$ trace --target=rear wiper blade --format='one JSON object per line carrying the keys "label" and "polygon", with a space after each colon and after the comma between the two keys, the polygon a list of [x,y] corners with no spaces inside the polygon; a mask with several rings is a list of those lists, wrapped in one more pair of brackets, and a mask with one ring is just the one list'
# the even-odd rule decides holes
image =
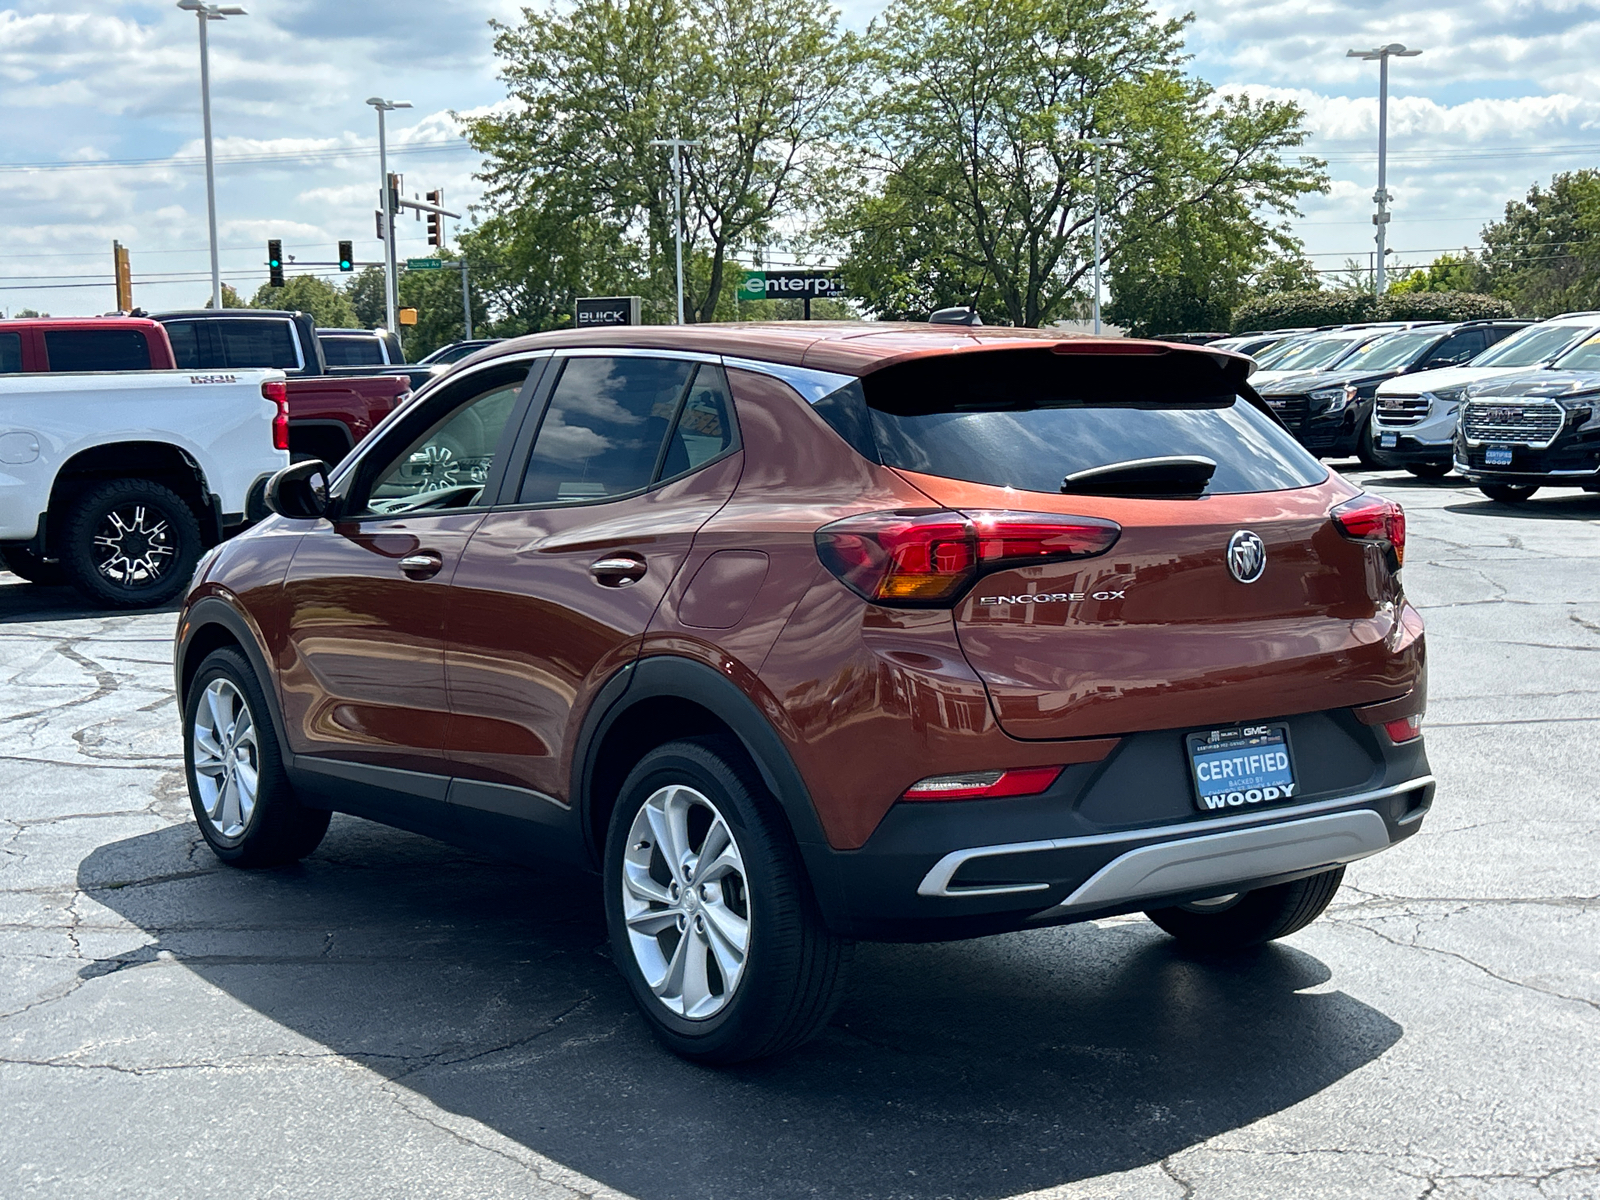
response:
{"label": "rear wiper blade", "polygon": [[1217,462],[1202,456],[1162,456],[1124,461],[1074,472],[1065,477],[1060,490],[1067,494],[1130,496],[1198,496],[1205,489],[1217,467]]}

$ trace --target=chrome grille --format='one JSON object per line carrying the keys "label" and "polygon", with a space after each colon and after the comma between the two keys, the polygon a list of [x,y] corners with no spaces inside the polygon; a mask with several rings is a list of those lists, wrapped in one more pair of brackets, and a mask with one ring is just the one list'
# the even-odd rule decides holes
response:
{"label": "chrome grille", "polygon": [[1381,426],[1394,427],[1415,426],[1426,418],[1430,409],[1430,402],[1426,397],[1419,395],[1381,395],[1376,398],[1375,409],[1377,424]]}
{"label": "chrome grille", "polygon": [[1467,439],[1473,442],[1510,442],[1540,447],[1549,445],[1560,431],[1564,422],[1565,410],[1557,403],[1545,400],[1484,399],[1470,400],[1463,408],[1462,427]]}
{"label": "chrome grille", "polygon": [[1305,423],[1309,409],[1309,397],[1299,393],[1298,395],[1263,395],[1263,399],[1284,424],[1292,431],[1298,432]]}

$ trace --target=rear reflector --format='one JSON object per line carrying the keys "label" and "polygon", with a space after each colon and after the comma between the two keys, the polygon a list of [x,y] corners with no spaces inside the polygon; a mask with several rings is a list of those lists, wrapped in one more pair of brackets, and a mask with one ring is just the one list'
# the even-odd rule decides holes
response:
{"label": "rear reflector", "polygon": [[1421,728],[1423,720],[1423,714],[1420,713],[1386,722],[1384,727],[1392,742],[1398,744],[1417,739],[1421,736]]}
{"label": "rear reflector", "polygon": [[275,404],[277,410],[272,420],[273,447],[278,450],[289,450],[289,413],[286,382],[280,381],[268,381],[261,384],[262,396]]}
{"label": "rear reflector", "polygon": [[971,772],[931,777],[921,780],[906,791],[901,799],[917,801],[1012,797],[1039,794],[1052,786],[1063,770],[1063,766],[1051,766]]}
{"label": "rear reflector", "polygon": [[1406,535],[1406,522],[1403,510],[1399,504],[1373,495],[1363,494],[1334,508],[1330,514],[1337,528],[1346,536],[1354,540],[1390,543],[1394,548],[1397,560],[1403,564]]}
{"label": "rear reflector", "polygon": [[979,576],[997,570],[1091,557],[1106,552],[1117,540],[1122,529],[1116,523],[1096,518],[1004,511],[942,511],[882,511],[848,518],[821,527],[814,536],[818,554],[825,566],[854,592],[872,602],[896,606],[935,607],[953,604]]}

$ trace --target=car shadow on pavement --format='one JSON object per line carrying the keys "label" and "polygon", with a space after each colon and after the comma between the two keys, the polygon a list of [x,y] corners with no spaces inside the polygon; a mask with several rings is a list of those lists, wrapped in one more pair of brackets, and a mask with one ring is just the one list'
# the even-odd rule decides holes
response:
{"label": "car shadow on pavement", "polygon": [[[824,1036],[786,1058],[720,1071],[685,1064],[654,1044],[608,959],[598,885],[591,877],[505,866],[363,821],[337,817],[321,850],[297,867],[246,873],[217,865],[189,825],[102,846],[79,865],[78,886],[149,934],[151,946],[83,968],[92,977],[169,955],[250,1008],[452,1111],[641,1200],[747,1197],[1000,1197],[1144,1165],[1292,1106],[1382,1055],[1403,1033],[1386,1015],[1336,990],[1313,990],[1331,977],[1322,962],[1286,944],[1228,963],[1187,958],[1145,921],[1074,927],[943,945],[859,947],[850,996]],[[344,1123],[329,1113],[330,1136]]]}
{"label": "car shadow on pavement", "polygon": [[29,583],[0,569],[0,625],[24,622],[39,622],[98,619],[129,613],[177,612],[180,602],[179,598],[164,606],[127,610],[104,609],[91,605],[79,592],[68,586],[45,586]]}
{"label": "car shadow on pavement", "polygon": [[1505,503],[1484,498],[1474,501],[1443,506],[1445,511],[1475,516],[1521,520],[1568,520],[1593,522],[1600,519],[1600,494],[1577,491],[1562,492],[1553,489],[1528,500],[1517,503]]}

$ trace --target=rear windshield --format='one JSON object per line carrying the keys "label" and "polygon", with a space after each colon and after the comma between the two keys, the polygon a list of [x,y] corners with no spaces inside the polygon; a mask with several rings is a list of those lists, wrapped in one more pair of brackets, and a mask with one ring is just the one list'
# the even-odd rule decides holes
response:
{"label": "rear windshield", "polygon": [[377,337],[319,335],[327,366],[358,366],[383,365],[382,347]]}
{"label": "rear windshield", "polygon": [[150,370],[151,366],[149,343],[141,329],[103,329],[99,330],[51,330],[44,333],[50,372],[86,372]]}
{"label": "rear windshield", "polygon": [[948,478],[1059,495],[1065,475],[1156,456],[1202,456],[1218,464],[1204,495],[1270,491],[1309,486],[1327,478],[1327,470],[1266,413],[1232,392],[1222,373],[1207,359],[1186,354],[1181,360],[1111,356],[1085,358],[1026,351],[922,360],[884,369],[819,401],[815,409],[862,452],[889,466]]}
{"label": "rear windshield", "polygon": [[232,368],[264,368],[297,369],[302,365],[298,357],[291,322],[283,319],[230,318],[217,320],[216,331],[220,334],[225,365]]}

